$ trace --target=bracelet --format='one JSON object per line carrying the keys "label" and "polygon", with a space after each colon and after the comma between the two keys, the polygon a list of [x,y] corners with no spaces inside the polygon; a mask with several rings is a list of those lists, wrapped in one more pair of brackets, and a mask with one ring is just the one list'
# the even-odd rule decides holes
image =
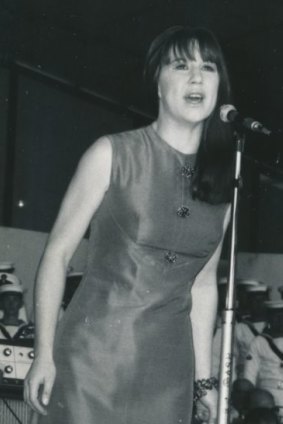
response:
{"label": "bracelet", "polygon": [[214,388],[218,388],[218,380],[214,377],[209,377],[211,378],[198,380],[194,382],[194,402],[198,401],[199,399],[203,397],[207,394],[207,390],[211,390]]}

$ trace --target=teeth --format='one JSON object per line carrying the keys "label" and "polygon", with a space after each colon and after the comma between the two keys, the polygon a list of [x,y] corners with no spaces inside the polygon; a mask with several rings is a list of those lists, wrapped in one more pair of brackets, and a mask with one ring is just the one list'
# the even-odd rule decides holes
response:
{"label": "teeth", "polygon": [[190,94],[188,97],[192,99],[194,99],[199,100],[203,98],[200,94]]}
{"label": "teeth", "polygon": [[187,101],[191,103],[192,104],[201,104],[204,98],[205,97],[201,94],[197,93],[192,93],[190,94],[189,94],[185,97]]}

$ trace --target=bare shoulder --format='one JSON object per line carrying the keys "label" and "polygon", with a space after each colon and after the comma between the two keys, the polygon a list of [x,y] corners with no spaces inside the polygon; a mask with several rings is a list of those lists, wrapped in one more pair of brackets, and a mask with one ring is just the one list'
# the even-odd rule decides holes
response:
{"label": "bare shoulder", "polygon": [[78,165],[77,173],[89,181],[89,183],[94,182],[106,188],[108,187],[110,181],[112,158],[112,148],[110,140],[108,137],[104,136],[96,140],[86,151],[81,158]]}
{"label": "bare shoulder", "polygon": [[112,156],[112,148],[110,140],[107,136],[103,136],[96,140],[86,151],[82,157],[80,161],[80,164],[90,165],[95,163],[95,165],[99,165],[104,164],[104,166],[108,164],[111,164]]}
{"label": "bare shoulder", "polygon": [[88,151],[91,152],[96,151],[102,154],[108,154],[112,152],[111,142],[108,136],[103,136],[99,138],[89,147]]}

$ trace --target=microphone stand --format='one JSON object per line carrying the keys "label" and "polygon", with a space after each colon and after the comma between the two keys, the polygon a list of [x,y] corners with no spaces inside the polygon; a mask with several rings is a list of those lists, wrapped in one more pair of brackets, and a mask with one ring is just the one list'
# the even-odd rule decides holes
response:
{"label": "microphone stand", "polygon": [[234,180],[234,184],[231,211],[231,215],[229,271],[226,299],[226,305],[222,317],[222,333],[221,352],[219,388],[217,424],[228,424],[230,407],[229,405],[231,389],[233,356],[233,342],[235,315],[235,271],[236,257],[237,235],[238,204],[239,202],[239,190],[241,173],[242,153],[244,148],[245,138],[245,133],[240,133],[236,130],[234,134],[236,139],[235,144]]}

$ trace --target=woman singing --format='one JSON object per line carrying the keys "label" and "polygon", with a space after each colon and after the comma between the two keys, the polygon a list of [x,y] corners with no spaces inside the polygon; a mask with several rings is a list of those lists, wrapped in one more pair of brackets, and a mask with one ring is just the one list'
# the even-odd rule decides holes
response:
{"label": "woman singing", "polygon": [[[229,102],[230,89],[226,68],[221,50],[213,35],[206,30],[175,27],[167,30],[154,40],[147,55],[145,75],[154,85],[158,106],[158,118],[148,127],[103,137],[96,141],[82,157],[65,196],[38,271],[35,293],[36,334],[35,359],[25,382],[25,400],[40,414],[39,423],[48,424],[191,424],[194,385],[199,403],[207,410],[210,424],[216,419],[216,388],[211,373],[211,344],[217,304],[216,270],[229,217],[232,154],[230,132],[219,118],[219,105]],[[63,296],[66,268],[90,223],[91,227],[87,268],[82,281],[57,328],[57,317]]]}

